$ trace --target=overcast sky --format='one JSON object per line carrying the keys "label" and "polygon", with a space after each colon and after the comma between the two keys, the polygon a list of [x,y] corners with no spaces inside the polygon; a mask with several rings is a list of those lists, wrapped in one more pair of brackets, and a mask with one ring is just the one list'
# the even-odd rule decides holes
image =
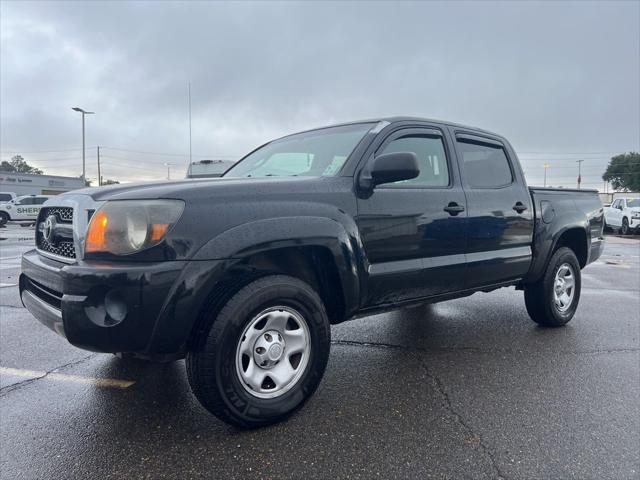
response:
{"label": "overcast sky", "polygon": [[586,186],[603,187],[600,178],[608,158],[615,153],[640,149],[640,2],[506,2],[342,3],[72,2],[1,2],[0,141],[3,161],[18,153],[50,174],[77,175],[81,173],[81,119],[70,107],[79,106],[97,113],[87,118],[87,177],[96,179],[95,145],[104,145],[103,176],[120,180],[157,179],[167,175],[163,162],[172,162],[172,176],[183,176],[188,160],[188,123],[187,84],[192,83],[193,158],[233,158],[274,137],[315,126],[358,119],[399,114],[443,119],[490,129],[509,137],[521,157],[530,183],[542,184],[543,164],[549,162],[549,184],[575,185],[577,170],[575,159],[583,159],[583,181]]}

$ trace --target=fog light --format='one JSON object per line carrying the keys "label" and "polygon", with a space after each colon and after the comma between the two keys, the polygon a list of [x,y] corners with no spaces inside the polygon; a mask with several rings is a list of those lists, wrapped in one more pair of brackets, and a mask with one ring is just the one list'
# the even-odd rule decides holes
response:
{"label": "fog light", "polygon": [[128,309],[123,296],[119,290],[111,290],[105,291],[105,288],[100,288],[91,292],[88,298],[88,304],[85,308],[85,312],[89,319],[95,324],[101,327],[111,327],[119,324],[125,319]]}
{"label": "fog light", "polygon": [[105,308],[108,315],[115,323],[119,323],[125,319],[127,312],[127,307],[123,297],[121,293],[117,290],[110,290],[105,297]]}

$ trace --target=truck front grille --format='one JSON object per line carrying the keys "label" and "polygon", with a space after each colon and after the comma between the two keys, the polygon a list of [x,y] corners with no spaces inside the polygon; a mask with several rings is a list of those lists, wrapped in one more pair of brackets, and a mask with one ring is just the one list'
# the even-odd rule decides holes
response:
{"label": "truck front grille", "polygon": [[77,258],[74,245],[73,238],[60,238],[56,235],[51,236],[48,241],[45,237],[45,223],[48,217],[54,216],[57,224],[62,224],[66,226],[71,225],[73,221],[73,208],[69,207],[43,207],[38,217],[36,232],[36,245],[39,250],[55,255],[71,259]]}
{"label": "truck front grille", "polygon": [[69,207],[46,207],[42,209],[44,211],[43,215],[43,219],[50,215],[56,215],[61,223],[72,223],[73,217],[73,208]]}
{"label": "truck front grille", "polygon": [[52,254],[70,258],[76,258],[75,249],[73,242],[61,242],[56,245],[50,243],[43,239],[37,246],[41,250]]}

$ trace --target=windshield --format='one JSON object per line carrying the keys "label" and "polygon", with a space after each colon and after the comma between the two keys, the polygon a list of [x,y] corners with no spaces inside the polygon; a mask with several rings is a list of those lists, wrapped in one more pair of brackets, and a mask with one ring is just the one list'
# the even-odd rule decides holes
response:
{"label": "windshield", "polygon": [[640,199],[634,199],[632,200],[628,200],[627,203],[628,208],[636,208],[640,207]]}
{"label": "windshield", "polygon": [[359,142],[374,124],[367,123],[333,127],[296,134],[270,143],[250,154],[224,174],[224,177],[256,177],[279,176],[333,176],[337,174],[350,154]]}

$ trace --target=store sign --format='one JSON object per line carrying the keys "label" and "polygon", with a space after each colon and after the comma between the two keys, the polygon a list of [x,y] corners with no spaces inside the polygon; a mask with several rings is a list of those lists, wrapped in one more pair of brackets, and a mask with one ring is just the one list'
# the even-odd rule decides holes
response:
{"label": "store sign", "polygon": [[0,181],[12,182],[21,183],[33,183],[32,179],[20,178],[8,177],[2,178],[4,177],[0,177]]}

